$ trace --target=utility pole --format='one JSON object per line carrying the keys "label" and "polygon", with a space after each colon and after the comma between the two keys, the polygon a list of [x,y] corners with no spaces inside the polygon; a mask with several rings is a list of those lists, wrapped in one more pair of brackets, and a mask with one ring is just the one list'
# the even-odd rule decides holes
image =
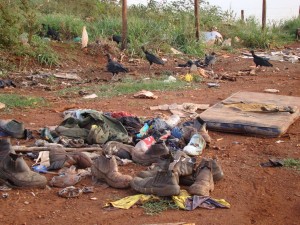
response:
{"label": "utility pole", "polygon": [[127,48],[127,0],[122,0],[122,43],[121,47],[123,51],[125,49]]}
{"label": "utility pole", "polygon": [[241,10],[241,21],[244,22],[244,10]]}
{"label": "utility pole", "polygon": [[200,38],[199,25],[199,4],[200,0],[194,0],[194,9],[195,23],[196,35],[196,39],[198,42]]}
{"label": "utility pole", "polygon": [[263,0],[262,7],[262,30],[265,30],[266,24],[266,0]]}

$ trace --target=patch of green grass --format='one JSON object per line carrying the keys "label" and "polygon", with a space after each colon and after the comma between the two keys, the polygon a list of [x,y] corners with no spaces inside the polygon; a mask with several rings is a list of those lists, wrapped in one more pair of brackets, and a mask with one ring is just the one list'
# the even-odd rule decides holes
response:
{"label": "patch of green grass", "polygon": [[[118,83],[106,84],[92,86],[84,88],[84,90],[89,91],[93,90],[96,95],[101,98],[110,98],[116,96],[131,94],[135,93],[142,90],[153,91],[172,91],[181,89],[190,88],[191,84],[181,80],[177,80],[176,82],[172,82],[170,83],[164,82],[164,78],[156,79],[149,79],[133,80],[129,78],[124,78],[123,82]],[[72,93],[78,93],[79,90],[82,90],[78,87],[67,88],[59,91],[57,95],[64,95]]]}
{"label": "patch of green grass", "polygon": [[28,107],[32,108],[40,106],[46,105],[46,102],[43,98],[39,97],[30,97],[22,96],[15,94],[0,94],[0,102],[4,103],[8,109],[15,108],[21,108]]}
{"label": "patch of green grass", "polygon": [[299,159],[287,158],[288,159],[284,159],[284,167],[292,168],[300,171],[300,161]]}
{"label": "patch of green grass", "polygon": [[142,205],[142,208],[144,208],[144,211],[146,215],[155,215],[160,214],[160,213],[169,209],[178,209],[178,207],[172,200],[168,199],[161,199],[157,200],[152,200],[147,202]]}

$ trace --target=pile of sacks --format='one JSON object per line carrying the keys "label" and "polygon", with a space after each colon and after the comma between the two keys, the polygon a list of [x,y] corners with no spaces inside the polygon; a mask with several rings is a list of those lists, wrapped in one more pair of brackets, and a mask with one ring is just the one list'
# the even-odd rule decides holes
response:
{"label": "pile of sacks", "polygon": [[[76,111],[65,113],[66,117],[62,123],[54,129],[43,129],[40,136],[50,142],[56,142],[66,146],[79,147],[94,144],[100,144],[103,151],[99,154],[92,157],[82,152],[67,152],[62,148],[52,148],[49,152],[49,165],[46,170],[58,170],[66,167],[70,169],[50,180],[50,185],[58,187],[70,186],[80,181],[80,173],[76,173],[74,166],[78,169],[84,169],[91,168],[91,174],[97,180],[105,181],[110,186],[114,188],[131,188],[143,194],[152,194],[160,196],[168,196],[179,195],[181,185],[189,186],[188,193],[203,196],[209,196],[214,187],[214,182],[221,180],[224,176],[221,168],[215,159],[203,158],[197,166],[195,155],[200,155],[205,148],[211,141],[204,122],[199,117],[189,121],[181,122],[179,117],[173,116],[166,120],[156,118],[143,122],[133,115],[125,113],[117,113],[105,114],[95,111]],[[8,141],[3,139],[0,143],[0,181],[12,186],[46,187],[47,181],[45,177],[30,170],[21,156],[15,154]],[[118,169],[118,159],[126,159],[145,166],[150,166],[150,170],[138,172],[135,177],[120,173]]]}

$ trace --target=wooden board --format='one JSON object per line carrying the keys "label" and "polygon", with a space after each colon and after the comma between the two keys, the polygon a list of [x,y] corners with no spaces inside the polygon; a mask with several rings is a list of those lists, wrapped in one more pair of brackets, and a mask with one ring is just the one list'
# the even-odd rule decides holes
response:
{"label": "wooden board", "polygon": [[[201,113],[200,116],[207,124],[208,129],[226,132],[240,133],[252,135],[271,137],[277,137],[285,133],[290,125],[300,117],[300,97],[285,96],[281,95],[251,92],[238,92],[218,103]],[[278,106],[280,112],[269,112],[261,109],[267,108],[271,108],[274,106]],[[294,112],[281,112],[287,105],[293,108]]]}

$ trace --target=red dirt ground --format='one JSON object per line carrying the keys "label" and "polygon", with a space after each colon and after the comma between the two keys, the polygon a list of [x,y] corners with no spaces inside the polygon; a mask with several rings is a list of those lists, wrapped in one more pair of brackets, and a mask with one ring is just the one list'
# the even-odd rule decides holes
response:
{"label": "red dirt ground", "polygon": [[[210,196],[214,198],[223,198],[231,204],[231,209],[217,209],[213,210],[197,209],[193,211],[173,210],[167,210],[158,215],[152,216],[146,215],[141,207],[134,207],[128,210],[118,210],[108,211],[103,209],[104,203],[136,193],[132,189],[121,190],[99,186],[95,187],[95,193],[82,195],[78,198],[66,199],[57,196],[58,188],[44,189],[21,189],[8,191],[9,197],[5,199],[1,197],[0,218],[0,224],[149,224],[182,222],[200,224],[222,224],[229,225],[255,224],[260,225],[272,224],[296,225],[300,223],[300,175],[299,171],[283,167],[277,168],[263,168],[258,164],[268,161],[269,157],[284,158],[300,158],[300,120],[297,120],[288,130],[286,134],[279,138],[268,138],[254,137],[210,131],[213,142],[211,146],[218,146],[222,150],[217,150],[210,147],[203,152],[203,156],[216,156],[223,168],[225,175],[223,180],[215,184],[215,189]],[[90,108],[102,111],[126,111],[140,116],[155,117],[157,112],[149,110],[149,106],[176,103],[180,104],[185,102],[214,104],[238,91],[248,91],[261,92],[266,88],[278,89],[281,95],[295,96],[300,97],[300,63],[278,62],[272,62],[274,67],[258,72],[256,76],[238,76],[235,82],[226,81],[222,82],[220,88],[208,88],[205,82],[199,84],[198,90],[162,91],[154,91],[160,97],[156,100],[142,99],[135,99],[130,95],[104,99],[83,100],[80,95],[61,97],[56,96],[57,91],[65,87],[60,80],[51,84],[51,91],[47,91],[42,87],[35,86],[29,87],[20,86],[14,89],[3,89],[0,93],[16,93],[33,96],[41,96],[48,100],[51,104],[33,109],[16,109],[0,112],[1,119],[14,119],[24,122],[26,128],[36,130],[43,127],[58,125],[62,120],[61,113],[64,109],[69,107]],[[63,56],[62,64],[60,70],[77,69],[80,75],[87,83],[79,84],[71,83],[83,88],[91,83],[102,83],[103,79],[109,80],[110,76],[104,69],[106,61],[102,54],[91,55],[81,51],[76,47],[70,48],[65,44],[55,44],[55,49]],[[249,69],[253,64],[252,59],[240,59],[238,55],[228,54],[228,58],[221,57],[223,53],[219,53],[219,60],[215,67],[215,73],[222,73],[235,74],[242,69]],[[126,57],[123,63],[131,69],[129,75],[137,76],[148,74],[148,65],[144,60],[137,66],[127,63]],[[143,169],[140,165],[130,164],[119,168],[121,172],[132,175]],[[182,74],[186,69],[175,69],[176,62],[170,59],[166,66],[162,69]],[[24,81],[29,72],[38,68],[27,67],[27,72],[9,76],[19,82]],[[91,179],[87,178],[75,186],[91,185]],[[28,142],[12,139],[13,144],[29,144],[33,141]],[[157,66],[153,71],[158,75],[161,68]],[[292,48],[299,48],[300,44],[296,43]],[[277,144],[277,140],[285,141]],[[96,196],[95,201],[89,199]],[[273,68],[279,67],[279,71]],[[51,179],[51,175],[46,176]]]}

